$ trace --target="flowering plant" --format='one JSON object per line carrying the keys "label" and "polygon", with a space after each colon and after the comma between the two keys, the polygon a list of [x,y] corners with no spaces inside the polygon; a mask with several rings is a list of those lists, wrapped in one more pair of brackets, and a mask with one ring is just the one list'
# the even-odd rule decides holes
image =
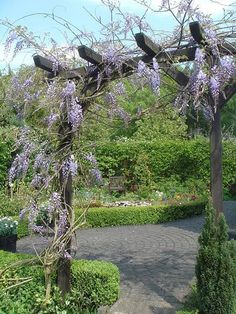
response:
{"label": "flowering plant", "polygon": [[4,217],[0,218],[0,237],[10,236],[12,235],[16,235],[17,233],[17,228],[18,222],[9,217]]}

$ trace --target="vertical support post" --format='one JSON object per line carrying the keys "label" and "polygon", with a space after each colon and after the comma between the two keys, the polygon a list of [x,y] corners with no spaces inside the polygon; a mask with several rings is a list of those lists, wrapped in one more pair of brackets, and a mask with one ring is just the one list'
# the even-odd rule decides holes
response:
{"label": "vertical support post", "polygon": [[[63,169],[61,169],[59,176],[59,182],[61,194],[61,200],[62,208],[66,211],[67,215],[67,221],[66,223],[68,228],[70,227],[70,223],[72,203],[73,191],[72,180],[72,176],[70,172],[66,179],[63,174]],[[68,122],[66,109],[63,115],[62,113],[62,123],[59,129],[59,149],[62,153],[64,158],[70,156],[72,147],[73,134],[71,126]],[[71,286],[71,263],[69,259],[62,257],[58,260],[57,277],[57,284],[60,290],[63,298],[70,290]],[[71,239],[69,239],[65,248],[65,249],[69,254],[71,250]]]}
{"label": "vertical support post", "polygon": [[217,214],[223,212],[223,184],[222,161],[222,145],[221,122],[221,114],[220,105],[218,105],[216,111],[214,115],[214,120],[212,120],[210,136],[210,157],[211,179],[211,191],[213,206],[217,212]]}

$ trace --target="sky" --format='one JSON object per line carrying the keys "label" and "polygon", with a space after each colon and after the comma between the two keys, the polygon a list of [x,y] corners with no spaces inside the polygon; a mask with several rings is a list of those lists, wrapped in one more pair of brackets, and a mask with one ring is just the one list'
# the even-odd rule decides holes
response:
{"label": "sky", "polygon": [[[64,36],[62,34],[62,27],[48,18],[45,18],[41,15],[34,15],[38,13],[53,13],[69,21],[80,29],[88,31],[92,31],[99,37],[99,24],[90,16],[88,12],[101,17],[105,21],[109,21],[109,12],[102,5],[100,0],[22,0],[0,0],[0,20],[6,18],[17,25],[25,25],[32,31],[39,36],[43,36],[43,33],[49,32],[60,42],[64,40]],[[170,29],[174,27],[174,22],[171,18],[164,15],[157,18],[154,13],[149,13],[147,16],[149,24],[150,23],[154,29]],[[231,0],[223,0],[224,6],[218,4],[216,1],[212,2],[208,0],[194,0],[204,12],[215,15],[220,14],[225,5],[227,5]],[[143,15],[144,8],[135,2],[135,0],[120,0],[121,6],[123,10],[139,15]],[[0,26],[0,68],[5,68],[9,61],[8,57],[4,55],[3,46],[6,36],[6,29],[2,26]],[[20,64],[25,63],[29,64],[33,61],[30,54],[21,53],[11,64],[11,68],[17,68]],[[149,0],[154,7],[159,4],[161,0]]]}

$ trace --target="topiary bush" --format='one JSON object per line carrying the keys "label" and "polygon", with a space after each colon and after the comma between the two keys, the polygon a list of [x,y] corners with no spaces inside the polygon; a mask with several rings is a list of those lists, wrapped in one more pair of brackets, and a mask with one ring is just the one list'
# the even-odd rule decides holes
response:
{"label": "topiary bush", "polygon": [[217,217],[215,211],[211,205],[210,205],[207,211],[205,223],[203,230],[199,238],[199,242],[200,246],[197,258],[196,270],[197,286],[197,290],[199,301],[199,309],[201,314],[232,314],[233,310],[236,287],[235,251],[235,246],[233,242],[228,242],[227,226],[223,214]]}
{"label": "topiary bush", "polygon": [[[110,305],[117,300],[119,293],[119,272],[117,267],[111,263],[100,261],[92,261],[81,260],[72,262],[72,289],[71,294],[67,295],[64,303],[61,302],[60,294],[58,289],[55,284],[56,280],[55,274],[53,280],[52,298],[48,304],[44,304],[45,291],[44,280],[44,275],[42,267],[38,262],[31,263],[31,265],[26,265],[15,267],[5,272],[1,275],[0,288],[0,313],[14,314],[43,313],[48,313],[52,314],[57,313],[69,314],[76,313],[89,313],[102,305]],[[0,273],[7,266],[14,262],[20,262],[33,256],[23,254],[13,254],[4,251],[0,251]],[[19,283],[23,277],[30,280],[22,285],[10,288],[8,287],[13,283]]]}

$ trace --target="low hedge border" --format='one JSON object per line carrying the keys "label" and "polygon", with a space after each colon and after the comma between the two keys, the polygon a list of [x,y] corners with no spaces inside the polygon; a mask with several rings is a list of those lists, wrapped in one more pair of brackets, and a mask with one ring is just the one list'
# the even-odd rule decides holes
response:
{"label": "low hedge border", "polygon": [[[118,267],[111,263],[103,261],[81,260],[72,260],[72,276],[71,280],[72,286],[72,291],[65,302],[65,306],[61,305],[58,292],[55,290],[50,304],[44,310],[40,309],[40,305],[43,301],[45,292],[44,283],[44,274],[41,264],[23,266],[4,273],[6,278],[16,278],[33,277],[31,281],[22,285],[8,290],[4,292],[4,280],[0,282],[0,295],[1,299],[0,308],[0,313],[16,314],[41,313],[85,313],[78,310],[85,309],[94,310],[101,306],[110,305],[114,303],[118,298],[119,294],[120,277]],[[3,251],[0,251],[0,271],[11,263],[33,257],[25,254],[15,254]],[[53,281],[55,287],[55,275]],[[56,310],[64,310],[62,312]]]}
{"label": "low hedge border", "polygon": [[[162,223],[179,219],[190,217],[195,215],[199,215],[203,213],[207,203],[207,199],[198,199],[200,200],[190,201],[185,203],[181,203],[174,205],[165,205],[159,206],[155,205],[149,206],[141,206],[119,207],[98,207],[89,209],[86,215],[86,227],[106,227],[111,226],[130,225],[149,224],[153,224]],[[26,220],[19,221],[19,218],[15,217],[13,218],[18,219],[19,223],[18,228],[18,238],[21,238],[29,234],[28,229],[28,224]],[[82,210],[77,208],[75,211],[75,217],[78,218],[82,214]]]}
{"label": "low hedge border", "polygon": [[[123,225],[155,224],[176,220],[202,214],[208,201],[204,199],[198,199],[200,200],[191,201],[184,203],[180,203],[175,205],[151,206],[141,206],[119,207],[112,207],[108,208],[104,207],[90,208],[86,215],[86,221],[89,226],[94,227],[118,226]],[[79,209],[76,209],[76,218],[83,212]]]}

